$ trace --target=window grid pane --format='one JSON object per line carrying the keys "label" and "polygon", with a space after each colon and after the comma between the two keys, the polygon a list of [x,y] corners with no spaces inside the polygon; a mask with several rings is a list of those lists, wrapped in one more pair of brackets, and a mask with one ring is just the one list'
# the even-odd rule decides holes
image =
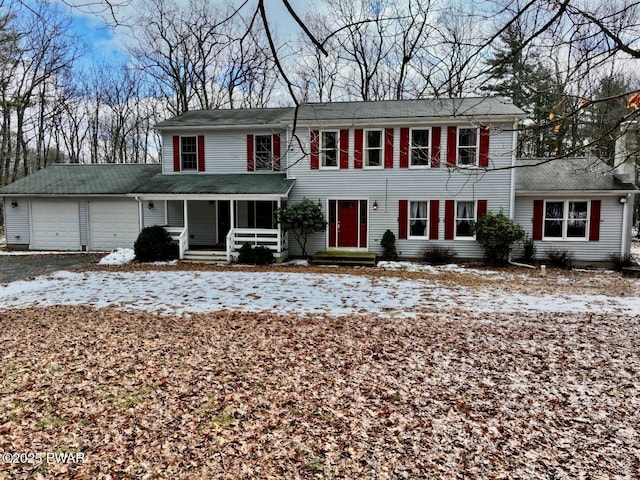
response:
{"label": "window grid pane", "polygon": [[382,165],[381,161],[382,157],[382,132],[374,130],[372,131],[367,131],[365,139],[365,166],[373,166],[377,167]]}
{"label": "window grid pane", "polygon": [[475,202],[471,201],[465,202],[457,202],[456,211],[456,237],[473,237],[472,226],[475,220]]}
{"label": "window grid pane", "polygon": [[464,165],[471,165],[476,164],[477,152],[477,129],[465,128],[461,128],[458,132],[458,163]]}
{"label": "window grid pane", "polygon": [[410,202],[409,209],[409,214],[410,236],[415,237],[427,237],[428,233],[427,229],[428,225],[428,201],[418,201],[416,202]]}
{"label": "window grid pane", "polygon": [[545,209],[544,237],[557,238],[563,238],[564,222],[564,201],[556,201],[554,202],[546,202]]}
{"label": "window grid pane", "polygon": [[321,150],[322,166],[333,167],[337,166],[338,150],[338,138],[336,132],[322,132],[321,145]]}
{"label": "window grid pane", "polygon": [[272,148],[271,135],[255,135],[255,170],[272,170]]}
{"label": "window grid pane", "polygon": [[181,137],[181,156],[182,170],[197,170],[197,137]]}
{"label": "window grid pane", "polygon": [[430,145],[429,140],[429,130],[412,130],[411,149],[411,165],[422,166],[428,166],[430,161],[429,148]]}

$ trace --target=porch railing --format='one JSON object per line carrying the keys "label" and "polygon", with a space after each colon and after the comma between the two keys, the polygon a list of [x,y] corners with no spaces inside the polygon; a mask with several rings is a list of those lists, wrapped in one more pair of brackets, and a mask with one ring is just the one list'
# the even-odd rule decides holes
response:
{"label": "porch railing", "polygon": [[185,251],[189,248],[188,242],[187,227],[163,227],[169,234],[172,240],[178,244],[178,249],[179,259],[183,260]]}
{"label": "porch railing", "polygon": [[283,251],[287,250],[288,244],[287,235],[282,234],[279,229],[260,229],[236,228],[230,230],[226,237],[227,257],[227,261],[231,261],[233,252],[240,249],[246,243],[254,247],[261,246],[268,248],[273,251],[276,257],[280,255]]}

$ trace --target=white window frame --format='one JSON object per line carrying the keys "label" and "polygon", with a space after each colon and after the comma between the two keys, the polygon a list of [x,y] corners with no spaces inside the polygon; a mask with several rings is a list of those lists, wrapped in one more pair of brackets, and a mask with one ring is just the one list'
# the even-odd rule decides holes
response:
{"label": "white window frame", "polygon": [[[457,165],[464,166],[479,166],[480,129],[476,127],[463,127],[459,126],[457,130],[457,147],[456,154],[457,162],[456,160]],[[461,145],[460,142],[461,138],[461,134],[463,130],[475,130],[475,135],[476,141],[475,145]],[[462,157],[460,153],[462,149],[469,149],[474,147],[475,151],[474,161],[470,163],[462,163],[461,161]]]}
{"label": "white window frame", "polygon": [[[570,242],[581,242],[589,240],[591,208],[591,200],[580,198],[582,199],[550,199],[544,200],[543,208],[542,227],[543,236],[542,241]],[[568,228],[570,220],[575,220],[569,218],[569,205],[573,203],[586,203],[586,218],[577,220],[585,222],[585,229],[584,236],[580,237],[571,237],[567,235]],[[558,237],[545,235],[546,231],[546,221],[557,220],[562,223],[562,236]],[[563,210],[562,217],[560,218],[547,217],[547,203],[563,203]]]}
{"label": "white window frame", "polygon": [[[337,130],[323,130],[319,132],[319,145],[320,167],[321,169],[334,170],[339,169],[340,161],[340,132]],[[324,144],[323,140],[326,133],[330,133],[335,134],[336,140],[336,165],[326,165],[326,152],[333,149],[328,149],[324,148]]]}
{"label": "white window frame", "polygon": [[[195,135],[185,135],[180,137],[180,172],[198,172],[198,137]],[[187,151],[185,153],[183,139],[194,139],[194,146],[195,150],[193,152]],[[193,168],[185,168],[185,162],[184,155],[193,155],[195,159],[195,163]]]}
{"label": "white window frame", "polygon": [[[458,221],[469,220],[470,218],[472,222],[477,222],[477,201],[473,200],[456,200],[454,206],[454,240],[475,240],[476,238],[475,234],[469,236],[463,235],[458,235]],[[458,217],[458,205],[461,203],[472,203],[474,211],[473,213],[473,217]]]}
{"label": "white window frame", "polygon": [[[384,168],[385,138],[385,131],[382,129],[369,129],[363,131],[363,164],[365,168],[374,169],[380,169]],[[368,132],[378,132],[380,135],[380,147],[373,148],[368,146]],[[369,152],[375,150],[379,150],[380,154],[379,158],[380,160],[380,164],[371,166],[369,163]]]}
{"label": "white window frame", "polygon": [[[409,200],[407,208],[408,208],[407,219],[408,217],[408,224],[407,226],[408,230],[407,234],[407,238],[412,239],[429,239],[430,233],[430,200]],[[412,221],[421,221],[423,220],[426,222],[424,235],[412,235]],[[415,217],[412,213],[412,203],[426,203],[426,208],[423,216],[418,216],[420,212],[416,212],[417,214]]]}
{"label": "white window frame", "polygon": [[[417,128],[411,128],[409,132],[409,167],[411,168],[420,169],[431,168],[432,157],[431,153],[432,149],[432,127],[427,127],[421,128],[415,127]],[[427,154],[427,163],[424,165],[413,164],[413,154],[414,150],[424,149],[424,147],[417,148],[413,146],[413,131],[428,131],[429,139],[428,145],[426,146]]]}
{"label": "white window frame", "polygon": [[[254,134],[254,154],[253,152],[254,158],[254,171],[273,171],[273,162],[274,158],[273,147],[273,134]],[[270,168],[260,168],[258,157],[258,137],[270,137],[270,158],[269,160],[270,164]]]}

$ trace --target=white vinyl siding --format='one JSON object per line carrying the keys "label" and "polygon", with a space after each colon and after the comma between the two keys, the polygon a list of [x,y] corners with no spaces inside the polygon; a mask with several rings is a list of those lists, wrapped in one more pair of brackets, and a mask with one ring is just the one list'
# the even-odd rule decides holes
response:
{"label": "white vinyl siding", "polygon": [[[10,198],[6,197],[4,201],[4,210],[5,234],[7,245],[28,245],[30,242],[30,228],[29,205],[29,200],[22,198]],[[12,207],[13,202],[15,202],[16,207]]]}

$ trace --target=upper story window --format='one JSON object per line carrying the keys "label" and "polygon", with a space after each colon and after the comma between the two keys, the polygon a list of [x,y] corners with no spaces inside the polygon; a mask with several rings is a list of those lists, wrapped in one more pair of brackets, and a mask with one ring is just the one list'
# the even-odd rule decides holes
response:
{"label": "upper story window", "polygon": [[426,167],[430,165],[430,129],[411,129],[411,152],[410,154],[411,166]]}
{"label": "upper story window", "polygon": [[383,167],[383,130],[369,130],[365,132],[364,159],[364,165],[367,167]]}
{"label": "upper story window", "polygon": [[569,239],[586,240],[588,233],[589,205],[589,201],[552,200],[554,201],[545,201],[544,210],[544,230],[543,235],[544,239],[557,240],[565,240]]}
{"label": "upper story window", "polygon": [[264,170],[272,171],[273,167],[273,148],[272,135],[254,135],[255,145],[254,155],[255,161],[255,171]]}
{"label": "upper story window", "polygon": [[197,136],[182,136],[180,139],[180,149],[181,171],[197,171],[198,167],[197,140]]}
{"label": "upper story window", "polygon": [[478,139],[479,137],[477,128],[458,128],[458,164],[463,165],[477,165],[478,161]]}
{"label": "upper story window", "polygon": [[339,136],[339,133],[336,131],[321,131],[320,153],[321,163],[322,167],[338,167]]}
{"label": "upper story window", "polygon": [[476,219],[476,210],[474,201],[456,201],[455,218],[455,234],[456,238],[474,238],[474,234],[472,230],[473,225]]}

